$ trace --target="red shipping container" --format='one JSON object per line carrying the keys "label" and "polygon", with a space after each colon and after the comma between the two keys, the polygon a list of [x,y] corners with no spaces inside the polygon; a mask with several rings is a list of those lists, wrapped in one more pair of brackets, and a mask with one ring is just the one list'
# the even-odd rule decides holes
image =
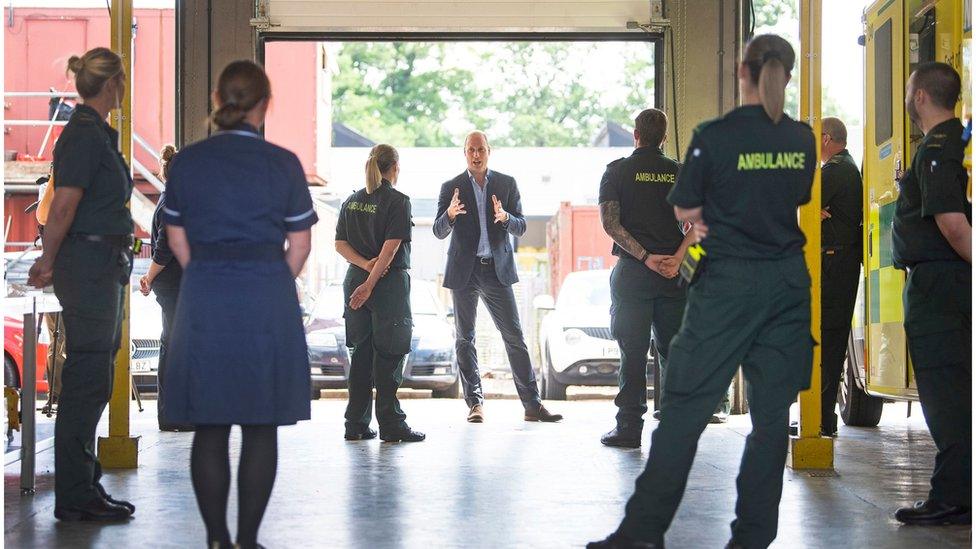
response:
{"label": "red shipping container", "polygon": [[559,210],[547,224],[547,240],[550,264],[550,290],[553,297],[557,296],[562,282],[569,273],[577,271],[607,269],[612,268],[618,259],[611,254],[613,242],[603,229],[599,213],[599,207],[595,205],[573,205],[568,202],[562,202]]}

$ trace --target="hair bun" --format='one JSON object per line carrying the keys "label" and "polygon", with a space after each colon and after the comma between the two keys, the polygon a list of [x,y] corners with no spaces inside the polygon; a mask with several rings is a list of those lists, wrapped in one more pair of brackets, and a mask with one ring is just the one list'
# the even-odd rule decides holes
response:
{"label": "hair bun", "polygon": [[84,68],[85,64],[84,59],[76,55],[74,55],[69,58],[68,63],[68,69],[72,72],[76,74],[80,73]]}
{"label": "hair bun", "polygon": [[160,157],[161,161],[166,162],[170,161],[175,155],[177,151],[174,145],[170,144],[165,144],[160,151]]}

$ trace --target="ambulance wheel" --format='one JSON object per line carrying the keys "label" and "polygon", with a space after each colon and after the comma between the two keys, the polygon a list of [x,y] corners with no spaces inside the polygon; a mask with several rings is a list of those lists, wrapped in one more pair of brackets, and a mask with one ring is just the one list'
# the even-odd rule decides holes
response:
{"label": "ambulance wheel", "polygon": [[840,386],[838,401],[840,406],[841,417],[845,425],[857,427],[874,427],[878,425],[883,411],[883,399],[869,395],[860,387],[856,381],[852,363],[848,354]]}

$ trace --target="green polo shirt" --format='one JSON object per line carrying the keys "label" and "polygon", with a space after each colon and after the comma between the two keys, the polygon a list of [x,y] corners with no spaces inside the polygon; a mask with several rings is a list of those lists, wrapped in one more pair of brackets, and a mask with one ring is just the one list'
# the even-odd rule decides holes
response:
{"label": "green polo shirt", "polygon": [[53,154],[54,188],[77,187],[84,191],[68,234],[127,235],[133,233],[133,222],[128,205],[134,185],[124,160],[118,150],[118,132],[109,126],[94,109],[79,103],[55,146]]}
{"label": "green polo shirt", "polygon": [[810,127],[785,116],[775,125],[760,105],[750,105],[735,109],[719,119],[702,124],[695,130],[676,184],[668,197],[671,204],[686,209],[702,207],[704,223],[709,227],[709,234],[701,243],[709,258],[780,259],[802,254],[805,238],[797,222],[797,207],[810,201],[812,183],[817,161],[814,137]]}
{"label": "green polo shirt", "polygon": [[909,169],[899,182],[900,192],[896,205],[892,231],[894,265],[899,268],[911,267],[919,263],[933,261],[963,261],[941,233],[934,216],[941,213],[964,213],[971,224],[971,205],[966,197],[968,175],[963,163],[965,145],[962,140],[963,127],[959,119],[954,118],[937,125],[928,132],[918,146]]}

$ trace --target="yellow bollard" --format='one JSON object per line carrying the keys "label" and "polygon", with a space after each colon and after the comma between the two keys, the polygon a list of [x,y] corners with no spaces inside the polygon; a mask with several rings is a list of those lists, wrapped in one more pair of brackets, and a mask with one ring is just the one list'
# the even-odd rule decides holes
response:
{"label": "yellow bollard", "polygon": [[[816,138],[819,167],[821,120],[822,0],[800,0],[801,49],[800,66],[800,118],[810,124]],[[810,389],[799,394],[800,414],[799,436],[791,437],[788,465],[795,469],[833,469],[833,438],[820,436],[821,411],[821,348],[817,345],[814,349],[812,378]],[[820,305],[821,285],[821,173],[818,166],[813,184],[810,203],[800,209],[800,226],[806,236],[807,242],[804,252],[812,282],[811,291],[811,335],[819,342],[821,338],[821,309]]]}
{"label": "yellow bollard", "polygon": [[[136,468],[138,463],[138,437],[130,437],[130,401],[131,395],[129,313],[129,290],[128,285],[125,290],[124,310],[120,348],[116,357],[113,391],[109,405],[109,437],[99,437],[97,451],[99,460],[104,468]],[[112,0],[111,11],[111,49],[121,55],[127,81],[121,110],[112,113],[111,120],[113,126],[120,134],[120,142],[122,153],[131,167],[132,155],[132,25],[133,17],[132,0]]]}

